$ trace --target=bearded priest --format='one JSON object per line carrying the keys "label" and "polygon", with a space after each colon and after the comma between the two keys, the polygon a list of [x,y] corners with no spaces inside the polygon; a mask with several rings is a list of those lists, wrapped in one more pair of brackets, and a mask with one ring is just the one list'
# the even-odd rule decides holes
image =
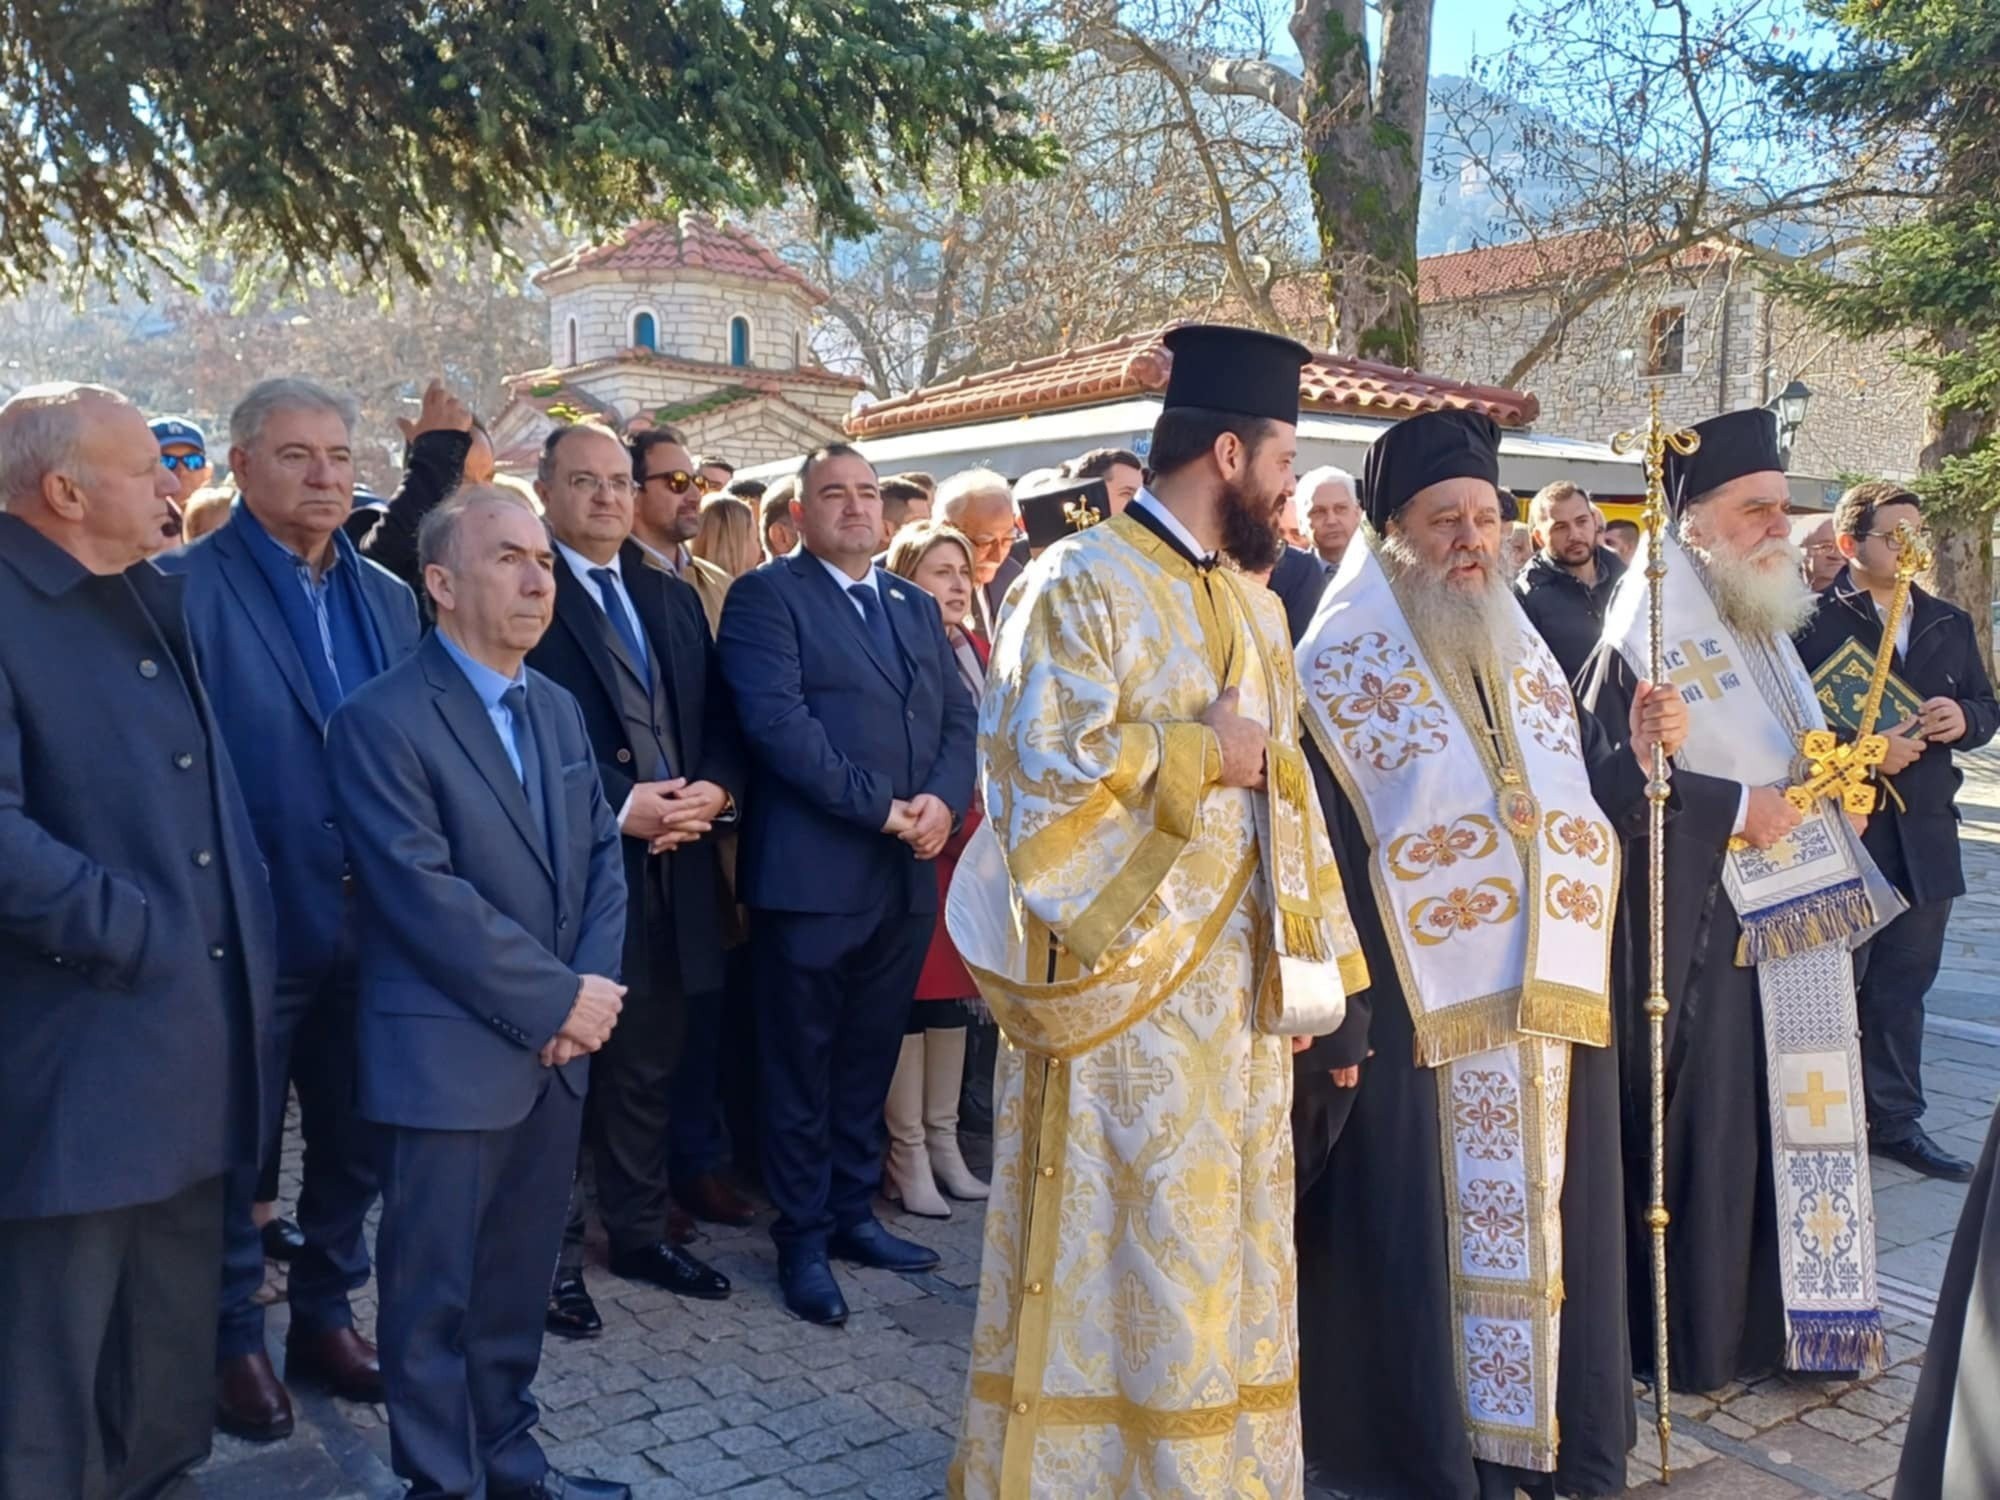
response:
{"label": "bearded priest", "polygon": [[1292,1043],[1338,1027],[1345,990],[1367,982],[1298,742],[1298,698],[1285,622],[1275,596],[1248,577],[1276,559],[1278,511],[1291,490],[1303,345],[1254,331],[1186,325],[1166,337],[1173,363],[1150,454],[1152,480],[1123,513],[1055,542],[1017,582],[993,649],[979,727],[987,819],[961,856],[948,908],[948,928],[1008,1040],[995,1082],[995,1157],[963,1430],[949,1480],[955,1496],[1301,1496],[1290,1121]]}
{"label": "bearded priest", "polygon": [[1608,969],[1622,835],[1645,819],[1643,760],[1656,736],[1673,748],[1686,720],[1673,696],[1639,691],[1616,750],[1591,719],[1580,719],[1560,667],[1515,601],[1502,560],[1497,428],[1483,413],[1447,411],[1407,419],[1376,440],[1367,459],[1362,499],[1380,542],[1349,549],[1297,654],[1314,775],[1347,889],[1374,892],[1352,909],[1373,982],[1325,1050],[1336,1064],[1365,1057],[1351,1115],[1300,1215],[1303,1412],[1313,1479],[1347,1496],[1449,1500],[1622,1493],[1635,1426],[1625,1325],[1617,1087]]}
{"label": "bearded priest", "polygon": [[[1676,810],[1665,831],[1667,1277],[1672,1385],[1697,1392],[1779,1366],[1798,1371],[1855,1371],[1876,1365],[1883,1350],[1851,945],[1904,909],[1836,803],[1823,800],[1803,819],[1782,794],[1796,774],[1801,736],[1825,725],[1813,686],[1789,637],[1815,608],[1786,519],[1788,492],[1771,412],[1747,409],[1699,423],[1693,454],[1668,453],[1665,482],[1676,525],[1665,545],[1665,658],[1691,724],[1672,776]],[[1649,1160],[1646,881],[1627,880],[1620,974],[1633,1345],[1645,1372],[1653,1363],[1646,1164]],[[1635,564],[1612,595],[1602,642],[1583,672],[1585,706],[1616,736],[1649,658],[1646,569]],[[1646,868],[1643,842],[1632,856],[1633,869]]]}

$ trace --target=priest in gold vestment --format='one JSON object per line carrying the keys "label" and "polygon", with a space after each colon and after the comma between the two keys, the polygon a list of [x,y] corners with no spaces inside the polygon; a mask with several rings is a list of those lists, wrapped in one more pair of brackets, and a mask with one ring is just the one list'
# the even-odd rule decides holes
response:
{"label": "priest in gold vestment", "polygon": [[1035,560],[1011,594],[980,716],[986,822],[959,864],[947,921],[1007,1038],[996,1080],[995,1161],[963,1431],[949,1479],[954,1496],[1059,1499],[1301,1496],[1290,1113],[1293,1047],[1337,1027],[1347,990],[1367,982],[1298,740],[1299,706],[1285,623],[1275,597],[1248,576],[1275,560],[1277,510],[1291,491],[1302,345],[1249,331],[1186,326],[1167,338],[1175,362],[1152,448],[1153,484],[1120,516],[1077,532]]}

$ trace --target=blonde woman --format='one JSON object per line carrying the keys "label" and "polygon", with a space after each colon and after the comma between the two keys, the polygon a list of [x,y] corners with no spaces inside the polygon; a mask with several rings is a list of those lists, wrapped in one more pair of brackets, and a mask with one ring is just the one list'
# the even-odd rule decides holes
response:
{"label": "blonde woman", "polygon": [[688,545],[692,554],[723,569],[732,581],[753,569],[764,560],[757,536],[756,515],[747,503],[733,496],[715,495],[703,501],[700,512],[699,529]]}
{"label": "blonde woman", "polygon": [[[890,1143],[885,1175],[885,1195],[900,1201],[908,1211],[927,1217],[949,1218],[950,1208],[940,1191],[962,1200],[984,1200],[990,1190],[965,1164],[957,1138],[958,1108],[964,1070],[969,1002],[976,1000],[977,989],[945,929],[945,900],[960,852],[980,821],[976,803],[936,861],[940,900],[933,938],[919,981],[885,1110]],[[935,596],[965,684],[976,703],[983,691],[988,647],[964,628],[974,589],[973,546],[964,534],[943,521],[918,521],[904,525],[889,543],[886,568]]]}

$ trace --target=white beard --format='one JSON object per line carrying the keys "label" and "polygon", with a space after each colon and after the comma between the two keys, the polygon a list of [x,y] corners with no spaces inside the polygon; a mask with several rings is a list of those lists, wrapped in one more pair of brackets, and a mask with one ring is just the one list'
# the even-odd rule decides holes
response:
{"label": "white beard", "polygon": [[1447,582],[1442,572],[1425,562],[1399,535],[1384,535],[1375,548],[1396,599],[1427,657],[1440,666],[1463,663],[1476,669],[1511,666],[1519,652],[1519,621],[1508,582],[1495,559],[1485,558],[1486,587],[1471,593]]}
{"label": "white beard", "polygon": [[1816,608],[1817,599],[1801,575],[1802,551],[1787,539],[1765,538],[1747,556],[1710,545],[1691,513],[1680,522],[1680,540],[1702,564],[1709,594],[1722,621],[1742,635],[1757,637],[1790,636],[1805,624]]}

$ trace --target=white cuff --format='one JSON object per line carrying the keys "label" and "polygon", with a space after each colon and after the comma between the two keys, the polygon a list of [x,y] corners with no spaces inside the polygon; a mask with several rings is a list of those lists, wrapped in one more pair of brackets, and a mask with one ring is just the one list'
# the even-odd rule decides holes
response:
{"label": "white cuff", "polygon": [[629,793],[617,813],[617,822],[620,832],[624,833],[627,819],[632,807],[633,799],[636,793],[636,787]]}
{"label": "white cuff", "polygon": [[1747,785],[1742,785],[1740,793],[1739,805],[1732,831],[1732,837],[1741,835],[1747,823],[1751,788]]}

